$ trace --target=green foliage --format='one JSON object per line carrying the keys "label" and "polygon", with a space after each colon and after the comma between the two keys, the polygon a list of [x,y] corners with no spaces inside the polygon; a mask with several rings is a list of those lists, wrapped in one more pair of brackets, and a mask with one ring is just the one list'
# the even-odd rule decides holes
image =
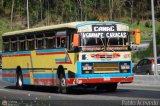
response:
{"label": "green foliage", "polygon": [[[152,40],[148,49],[144,51],[139,51],[135,53],[133,53],[132,57],[135,63],[136,63],[141,59],[148,57],[153,57],[154,56],[153,53],[153,40]],[[156,33],[156,37],[157,49],[157,56],[160,56],[160,29],[159,27]]]}
{"label": "green foliage", "polygon": [[15,27],[13,27],[15,28],[11,30],[9,21],[5,18],[1,18],[0,21],[0,50],[1,52],[2,44],[2,39],[1,35],[6,32],[12,31],[20,29],[21,28]]}
{"label": "green foliage", "polygon": [[[105,21],[116,21],[123,22],[129,24],[130,24],[130,30],[136,29],[139,28],[142,32],[142,40],[145,40],[152,39],[151,32],[152,32],[151,23],[151,15],[150,0],[134,0],[133,5],[131,1],[132,0],[28,0],[29,2],[29,9],[30,27],[34,27],[50,25],[68,22],[77,21],[98,21],[101,16],[103,17]],[[18,29],[23,29],[27,28],[27,21],[26,8],[27,0],[0,0],[0,34],[10,31]],[[159,14],[160,14],[159,8],[160,6],[160,2],[159,0],[155,0],[155,9],[156,19],[159,20],[160,18]],[[10,21],[13,2],[14,2],[13,15],[13,26],[11,27],[15,28],[11,30]],[[156,21],[156,26],[160,26],[160,22]],[[131,24],[131,19],[133,22],[133,24]],[[132,11],[132,20],[131,17],[131,13]],[[132,5],[133,7],[133,11],[130,10],[132,10]]]}

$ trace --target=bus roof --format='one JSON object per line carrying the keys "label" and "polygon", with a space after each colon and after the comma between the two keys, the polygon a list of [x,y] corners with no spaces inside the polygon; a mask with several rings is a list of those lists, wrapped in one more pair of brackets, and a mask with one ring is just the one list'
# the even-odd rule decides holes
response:
{"label": "bus roof", "polygon": [[7,36],[16,35],[28,33],[37,32],[41,31],[45,31],[53,29],[68,28],[74,28],[75,29],[81,26],[92,24],[121,24],[128,25],[120,22],[108,21],[101,22],[99,21],[81,21],[79,22],[73,22],[61,24],[47,26],[35,28],[33,28],[22,30],[15,31],[9,32],[2,34],[2,36]]}

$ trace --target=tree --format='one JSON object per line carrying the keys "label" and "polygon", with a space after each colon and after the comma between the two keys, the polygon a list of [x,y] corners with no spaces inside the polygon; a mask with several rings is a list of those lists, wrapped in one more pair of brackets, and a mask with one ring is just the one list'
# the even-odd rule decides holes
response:
{"label": "tree", "polygon": [[11,15],[11,29],[12,29],[13,17],[14,8],[15,2],[16,1],[12,0],[12,4]]}

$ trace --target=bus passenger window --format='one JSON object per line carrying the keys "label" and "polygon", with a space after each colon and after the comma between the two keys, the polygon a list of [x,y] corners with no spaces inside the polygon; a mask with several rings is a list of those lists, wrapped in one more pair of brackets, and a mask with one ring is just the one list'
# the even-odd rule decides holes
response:
{"label": "bus passenger window", "polygon": [[28,48],[29,50],[33,50],[34,48],[34,39],[28,39]]}
{"label": "bus passenger window", "polygon": [[19,50],[21,51],[25,50],[25,40],[20,40],[19,45]]}
{"label": "bus passenger window", "polygon": [[44,47],[44,35],[40,33],[41,34],[37,34],[36,37],[36,48],[39,49],[43,49]]}
{"label": "bus passenger window", "polygon": [[56,47],[55,44],[56,46],[55,42],[55,38],[53,37],[47,37],[46,40],[46,47],[49,48],[55,48]]}
{"label": "bus passenger window", "polygon": [[17,51],[17,38],[12,38],[11,41],[11,51]]}
{"label": "bus passenger window", "polygon": [[37,48],[40,49],[44,48],[43,43],[43,39],[42,38],[38,38],[37,41]]}
{"label": "bus passenger window", "polygon": [[3,50],[4,52],[8,52],[9,50],[9,42],[4,42],[3,45]]}
{"label": "bus passenger window", "polygon": [[19,50],[21,51],[25,50],[25,37],[19,37]]}

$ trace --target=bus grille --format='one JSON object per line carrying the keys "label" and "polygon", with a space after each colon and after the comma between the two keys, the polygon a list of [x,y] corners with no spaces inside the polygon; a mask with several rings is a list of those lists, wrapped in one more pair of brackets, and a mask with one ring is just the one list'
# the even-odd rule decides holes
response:
{"label": "bus grille", "polygon": [[117,63],[94,63],[93,68],[94,66],[94,73],[116,73],[120,72],[119,68],[119,64]]}

